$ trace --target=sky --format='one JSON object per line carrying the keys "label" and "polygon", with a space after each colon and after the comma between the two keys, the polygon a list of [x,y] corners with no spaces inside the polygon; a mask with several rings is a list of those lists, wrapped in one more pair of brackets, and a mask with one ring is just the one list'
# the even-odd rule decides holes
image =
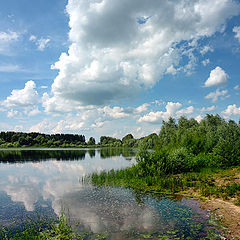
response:
{"label": "sky", "polygon": [[170,116],[178,119],[181,115],[199,121],[207,114],[218,114],[227,120],[232,119],[238,122],[240,115],[240,0],[168,0],[164,1],[148,0],[44,0],[38,1],[20,0],[9,0],[0,2],[0,131],[38,132],[51,134],[60,133],[84,134],[88,138],[92,136],[98,139],[102,135],[120,138],[129,133],[138,138],[160,130],[162,122],[167,120]]}

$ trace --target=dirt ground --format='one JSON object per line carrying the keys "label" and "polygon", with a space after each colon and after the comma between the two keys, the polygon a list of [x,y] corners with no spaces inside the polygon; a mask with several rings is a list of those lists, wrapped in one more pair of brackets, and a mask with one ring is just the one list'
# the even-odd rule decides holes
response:
{"label": "dirt ground", "polygon": [[210,199],[203,202],[201,202],[202,207],[209,210],[214,214],[220,219],[222,225],[227,227],[226,233],[224,235],[227,239],[231,240],[232,239],[236,240],[240,240],[240,206],[235,205],[229,201],[225,201],[220,199]]}

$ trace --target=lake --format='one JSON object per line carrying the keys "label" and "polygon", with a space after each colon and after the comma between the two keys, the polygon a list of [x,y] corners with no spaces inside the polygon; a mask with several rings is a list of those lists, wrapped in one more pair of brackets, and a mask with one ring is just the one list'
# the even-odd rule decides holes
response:
{"label": "lake", "polygon": [[104,233],[108,239],[205,239],[207,232],[214,228],[208,224],[209,212],[202,210],[198,202],[180,197],[176,197],[144,194],[138,193],[128,189],[117,187],[97,187],[83,183],[82,178],[91,173],[105,170],[125,168],[135,164],[135,152],[130,150],[116,149],[34,149],[23,150],[0,150],[0,224],[6,226],[15,221],[17,225],[28,216],[34,218],[38,214],[54,218],[64,212],[70,217],[71,224],[76,231],[81,232]]}

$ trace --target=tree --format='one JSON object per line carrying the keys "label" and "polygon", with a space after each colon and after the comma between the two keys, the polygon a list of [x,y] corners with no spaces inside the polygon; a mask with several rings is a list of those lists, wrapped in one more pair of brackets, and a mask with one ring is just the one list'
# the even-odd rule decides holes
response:
{"label": "tree", "polygon": [[135,139],[134,138],[132,134],[128,134],[122,138],[122,142],[124,143],[131,139]]}
{"label": "tree", "polygon": [[174,144],[176,143],[176,139],[177,135],[176,135],[178,127],[177,128],[176,120],[174,118],[170,117],[167,122],[165,121],[162,122],[162,126],[159,135],[160,139],[163,143],[164,144]]}
{"label": "tree", "polygon": [[95,139],[92,137],[90,137],[88,143],[88,145],[95,145]]}

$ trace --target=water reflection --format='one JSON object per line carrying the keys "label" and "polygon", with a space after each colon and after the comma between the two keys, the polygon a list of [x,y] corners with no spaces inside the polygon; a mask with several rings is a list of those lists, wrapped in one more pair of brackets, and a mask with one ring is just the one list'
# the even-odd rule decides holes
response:
{"label": "water reflection", "polygon": [[116,148],[102,148],[100,149],[63,149],[44,149],[40,150],[36,149],[22,150],[0,150],[0,162],[18,163],[22,162],[31,161],[41,161],[53,159],[56,160],[62,160],[66,161],[71,160],[84,160],[87,155],[93,158],[96,156],[96,153],[100,154],[100,158],[108,158],[116,156],[122,156],[126,158],[130,158],[135,155],[134,151],[130,149]]}
{"label": "water reflection", "polygon": [[[157,198],[153,198],[148,195],[138,195],[140,204],[136,200],[136,195],[131,190],[122,188],[106,188],[104,187],[96,188],[89,186],[84,186],[81,191],[65,194],[62,200],[73,222],[80,222],[77,227],[82,231],[103,232],[107,231],[111,233],[112,239],[116,237],[114,234],[118,234],[119,239],[129,239],[125,236],[131,232],[140,233],[168,233],[174,231],[177,236],[190,236],[190,239],[199,239],[199,232],[204,233],[206,225],[202,224],[207,221],[207,212],[200,209],[200,207],[195,201],[184,199],[176,201],[165,197]],[[129,238],[132,239],[140,239],[135,235],[136,238]]]}
{"label": "water reflection", "polygon": [[[119,149],[115,151],[107,149],[89,150],[84,150],[76,150],[46,151],[48,150],[36,151],[32,150],[26,151],[0,151],[1,162],[0,165],[0,223],[6,224],[14,220],[18,220],[23,218],[27,215],[32,215],[37,212],[49,215],[59,215],[63,207],[70,216],[73,224],[79,222],[77,230],[82,231],[102,232],[107,230],[112,232],[112,239],[128,239],[127,235],[135,231],[146,232],[164,232],[174,228],[180,234],[189,235],[194,224],[198,224],[207,220],[206,212],[202,211],[199,206],[194,205],[190,200],[179,199],[177,202],[167,198],[153,198],[153,197],[135,193],[128,189],[116,188],[97,188],[93,186],[83,184],[81,178],[87,174],[97,171],[107,170],[127,167],[135,162],[134,153]],[[199,231],[203,231],[204,225],[196,225]],[[140,237],[132,235],[128,237],[135,240]],[[197,235],[193,235],[194,239],[198,239]]]}
{"label": "water reflection", "polygon": [[[19,206],[24,206],[25,210],[21,210],[23,215],[29,211],[36,211],[36,205],[43,206],[50,201],[52,208],[56,214],[60,213],[62,206],[62,200],[65,195],[81,191],[82,187],[81,178],[87,174],[97,171],[101,171],[107,169],[111,169],[124,168],[134,163],[134,157],[132,161],[127,161],[122,155],[118,156],[121,151],[117,150],[117,154],[113,154],[113,152],[99,149],[97,150],[92,149],[88,150],[41,150],[28,150],[0,151],[1,162],[0,165],[0,195],[4,196],[5,195],[9,196],[8,200],[9,204],[9,209],[5,208],[0,210],[0,220],[7,220],[9,216],[7,212],[11,210],[11,203],[19,202]],[[0,200],[0,205],[5,205],[6,198],[3,196]],[[105,158],[101,158],[101,154],[108,155],[112,155],[111,157]],[[134,152],[129,152],[127,155],[134,156]]]}

